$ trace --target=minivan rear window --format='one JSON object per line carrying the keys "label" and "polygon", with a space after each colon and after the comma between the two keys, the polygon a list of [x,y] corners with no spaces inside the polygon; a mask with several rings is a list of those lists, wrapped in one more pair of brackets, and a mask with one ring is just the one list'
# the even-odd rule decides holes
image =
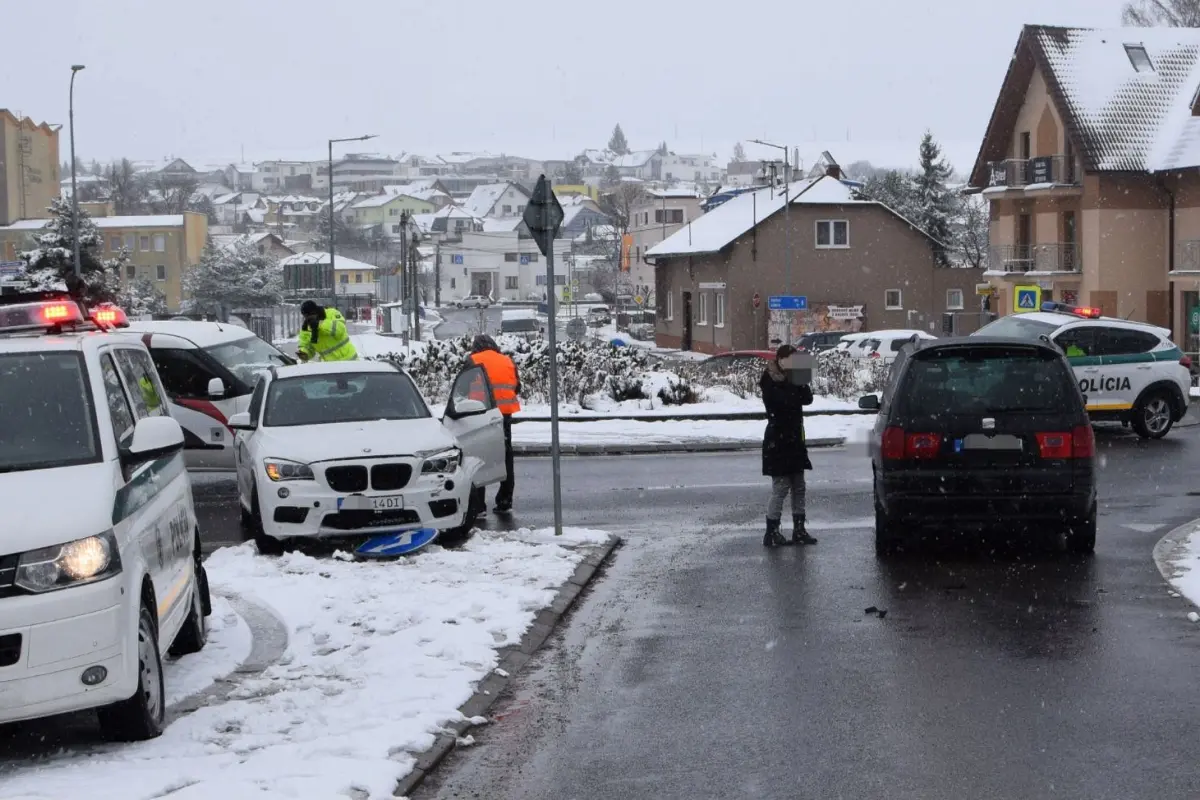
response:
{"label": "minivan rear window", "polygon": [[1073,379],[1068,369],[1056,354],[1037,349],[988,347],[984,348],[946,348],[917,354],[912,361],[903,387],[897,394],[897,400],[913,411],[958,414],[1010,412],[1061,412],[1070,408]]}

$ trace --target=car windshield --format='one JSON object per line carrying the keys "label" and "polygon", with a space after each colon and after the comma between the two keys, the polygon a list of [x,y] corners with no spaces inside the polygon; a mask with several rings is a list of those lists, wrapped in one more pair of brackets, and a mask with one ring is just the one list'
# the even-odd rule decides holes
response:
{"label": "car windshield", "polygon": [[96,462],[100,460],[100,448],[91,396],[87,389],[87,376],[81,355],[71,352],[57,353],[24,353],[0,355],[0,472],[50,468]]}
{"label": "car windshield", "polygon": [[306,375],[279,379],[270,385],[265,407],[264,426],[278,427],[386,420],[416,419],[430,417],[430,411],[410,379],[399,372],[371,372]]}
{"label": "car windshield", "polygon": [[1060,411],[1068,402],[1073,383],[1067,369],[1053,353],[1039,349],[990,348],[946,348],[918,354],[910,367],[905,385],[898,395],[909,411],[925,410],[933,413],[966,414],[1005,412],[1029,412]]}
{"label": "car windshield", "polygon": [[502,320],[501,325],[501,332],[536,332],[539,328],[538,321],[534,318],[526,318],[522,319]]}
{"label": "car windshield", "polygon": [[249,385],[253,385],[258,372],[273,366],[283,366],[292,363],[288,357],[272,345],[257,337],[251,337],[208,348],[205,351],[240,380]]}
{"label": "car windshield", "polygon": [[1036,339],[1042,335],[1050,335],[1061,326],[1056,324],[1034,319],[1027,318],[1020,314],[1014,314],[996,320],[981,327],[971,335],[978,336],[988,336]]}

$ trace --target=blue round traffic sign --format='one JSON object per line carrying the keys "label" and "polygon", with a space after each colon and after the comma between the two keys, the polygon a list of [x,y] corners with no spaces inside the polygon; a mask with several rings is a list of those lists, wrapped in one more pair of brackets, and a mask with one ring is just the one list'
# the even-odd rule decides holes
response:
{"label": "blue round traffic sign", "polygon": [[430,544],[437,538],[439,530],[431,528],[421,529],[390,533],[375,537],[360,545],[355,551],[355,555],[362,558],[393,558],[410,554]]}

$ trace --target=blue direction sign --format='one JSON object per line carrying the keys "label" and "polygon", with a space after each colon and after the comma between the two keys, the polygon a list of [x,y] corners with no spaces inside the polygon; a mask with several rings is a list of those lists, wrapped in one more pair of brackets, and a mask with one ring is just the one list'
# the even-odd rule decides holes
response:
{"label": "blue direction sign", "polygon": [[770,310],[793,310],[800,311],[807,310],[807,296],[770,296],[768,300],[768,306]]}
{"label": "blue direction sign", "polygon": [[422,528],[422,529],[382,535],[369,540],[356,549],[355,555],[361,558],[371,558],[376,559],[393,558],[410,554],[424,547],[432,542],[437,538],[439,531],[432,528]]}
{"label": "blue direction sign", "polygon": [[24,270],[25,266],[25,262],[21,261],[0,261],[0,275],[13,275],[18,274]]}

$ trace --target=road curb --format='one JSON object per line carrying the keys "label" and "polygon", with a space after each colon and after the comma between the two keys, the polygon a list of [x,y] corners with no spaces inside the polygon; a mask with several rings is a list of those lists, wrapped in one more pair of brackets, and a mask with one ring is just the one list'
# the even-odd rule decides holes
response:
{"label": "road curb", "polygon": [[[1175,528],[1162,537],[1155,545],[1153,551],[1153,558],[1160,573],[1169,586],[1175,591],[1174,581],[1182,574],[1176,563],[1184,556],[1185,544],[1192,534],[1200,530],[1200,519],[1196,519]],[[1200,606],[1190,598],[1179,593],[1184,600],[1192,605]]]}
{"label": "road curb", "polygon": [[[635,455],[756,451],[761,449],[761,442],[742,440],[717,440],[701,442],[677,443],[581,444],[560,444],[560,453],[565,456],[612,456]],[[514,443],[514,455],[520,457],[544,457],[552,455],[549,444],[530,444]],[[811,438],[806,443],[808,448],[825,448],[838,447],[845,444],[845,437]]]}
{"label": "road curb", "polygon": [[401,798],[409,796],[456,747],[457,740],[474,727],[470,720],[484,715],[552,633],[560,620],[573,606],[577,598],[622,541],[620,537],[613,535],[606,543],[595,548],[578,564],[574,574],[560,587],[553,602],[540,611],[518,645],[502,648],[497,651],[500,657],[496,668],[480,681],[472,697],[459,708],[460,712],[465,719],[445,726],[452,732],[440,735],[432,747],[419,756],[413,769],[408,775],[398,781],[394,796]]}

